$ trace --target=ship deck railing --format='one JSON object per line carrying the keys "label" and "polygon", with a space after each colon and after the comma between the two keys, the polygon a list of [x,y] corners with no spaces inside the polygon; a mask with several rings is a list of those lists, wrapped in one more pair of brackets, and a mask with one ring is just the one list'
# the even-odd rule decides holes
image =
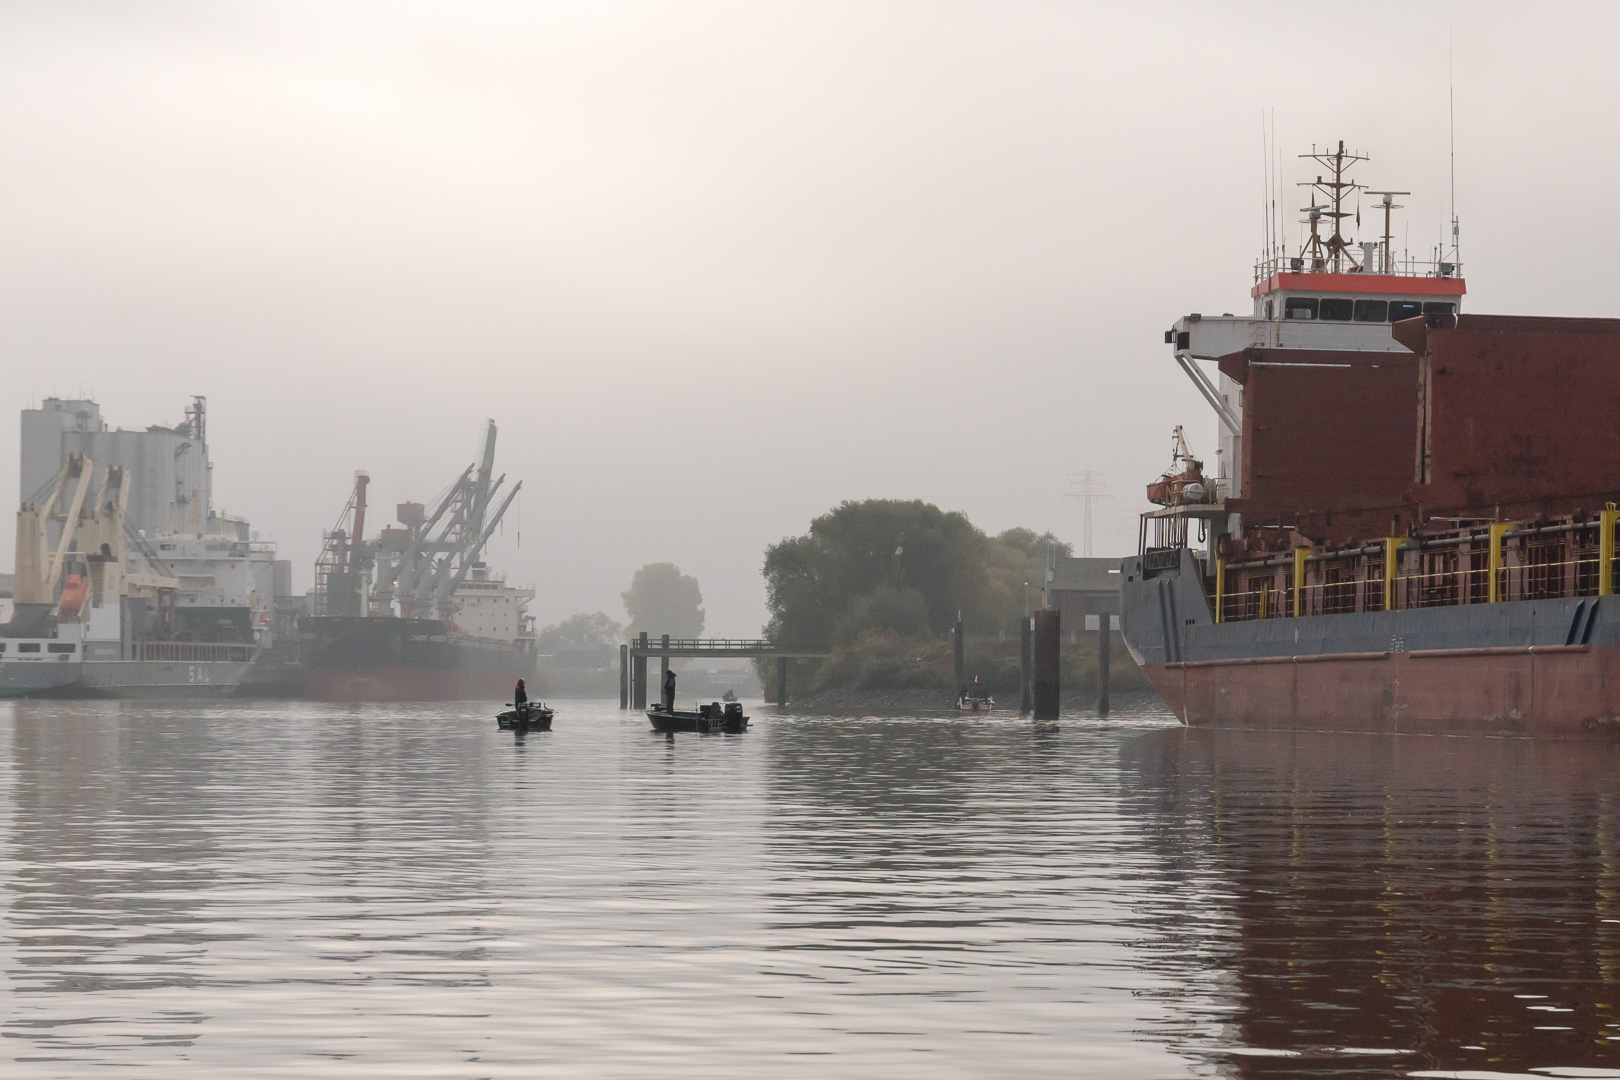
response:
{"label": "ship deck railing", "polygon": [[1409,255],[1391,260],[1388,267],[1379,266],[1365,269],[1354,264],[1354,260],[1346,255],[1336,268],[1330,259],[1316,259],[1285,255],[1259,258],[1254,265],[1254,282],[1260,283],[1277,274],[1336,274],[1418,278],[1459,278],[1463,276],[1463,263],[1439,259],[1424,259]]}
{"label": "ship deck railing", "polygon": [[189,663],[224,662],[245,662],[253,659],[257,646],[251,644],[161,641],[137,641],[132,644],[132,659],[144,662]]}
{"label": "ship deck railing", "polygon": [[1484,530],[1434,538],[1393,538],[1380,544],[1321,552],[1305,548],[1264,558],[1230,563],[1215,559],[1213,580],[1207,582],[1212,609],[1218,622],[1461,606],[1488,603],[1591,597],[1620,594],[1620,560],[1617,556],[1616,526],[1620,513],[1610,509],[1594,520],[1546,526],[1519,526],[1493,522]]}

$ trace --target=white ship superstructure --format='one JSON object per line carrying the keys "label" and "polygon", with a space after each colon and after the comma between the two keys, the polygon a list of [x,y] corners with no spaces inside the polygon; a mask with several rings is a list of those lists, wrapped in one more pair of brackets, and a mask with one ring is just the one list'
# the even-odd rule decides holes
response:
{"label": "white ship superstructure", "polygon": [[453,618],[454,628],[466,636],[508,643],[533,634],[533,618],[526,614],[526,606],[535,596],[534,586],[512,586],[504,577],[491,575],[481,566],[474,566],[469,579],[464,581],[454,592],[455,612]]}
{"label": "white ship superstructure", "polygon": [[0,694],[54,692],[116,695],[146,693],[216,693],[233,689],[262,650],[274,643],[274,598],[290,593],[290,565],[275,559],[274,545],[257,540],[248,523],[213,509],[204,399],[195,398],[182,424],[135,431],[109,428],[93,401],[52,398],[22,414],[21,482],[24,499],[18,515],[14,610],[0,645]]}

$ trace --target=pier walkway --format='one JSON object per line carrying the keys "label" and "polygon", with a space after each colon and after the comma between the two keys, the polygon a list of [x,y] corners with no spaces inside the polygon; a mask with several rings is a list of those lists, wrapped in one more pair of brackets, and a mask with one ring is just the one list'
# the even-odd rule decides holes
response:
{"label": "pier walkway", "polygon": [[660,660],[660,687],[671,657],[773,657],[777,659],[777,705],[784,705],[789,701],[787,676],[788,660],[802,658],[820,658],[829,655],[827,650],[779,644],[765,639],[696,638],[671,638],[668,634],[653,639],[645,632],[629,644],[620,646],[620,709],[645,709],[647,704],[647,658],[655,656]]}

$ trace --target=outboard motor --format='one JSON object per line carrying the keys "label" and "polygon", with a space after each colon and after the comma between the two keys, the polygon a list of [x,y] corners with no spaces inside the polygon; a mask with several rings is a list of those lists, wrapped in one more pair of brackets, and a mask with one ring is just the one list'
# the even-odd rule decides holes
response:
{"label": "outboard motor", "polygon": [[724,715],[727,720],[740,720],[743,714],[743,706],[741,702],[725,702],[724,709]]}

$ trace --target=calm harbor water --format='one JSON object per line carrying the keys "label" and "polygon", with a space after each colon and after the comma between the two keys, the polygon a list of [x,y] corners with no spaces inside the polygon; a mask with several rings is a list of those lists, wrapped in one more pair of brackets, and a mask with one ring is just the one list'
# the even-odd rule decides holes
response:
{"label": "calm harbor water", "polygon": [[755,713],[755,729],[740,737],[658,736],[607,702],[561,702],[553,733],[497,733],[489,707],[12,702],[0,704],[0,880],[4,883],[2,1074],[8,1078],[106,1075],[467,1077],[662,1076],[1620,1076],[1620,751],[1603,747],[1456,739],[1187,733],[1147,703],[1121,718],[1036,724],[1009,716],[826,720]]}

